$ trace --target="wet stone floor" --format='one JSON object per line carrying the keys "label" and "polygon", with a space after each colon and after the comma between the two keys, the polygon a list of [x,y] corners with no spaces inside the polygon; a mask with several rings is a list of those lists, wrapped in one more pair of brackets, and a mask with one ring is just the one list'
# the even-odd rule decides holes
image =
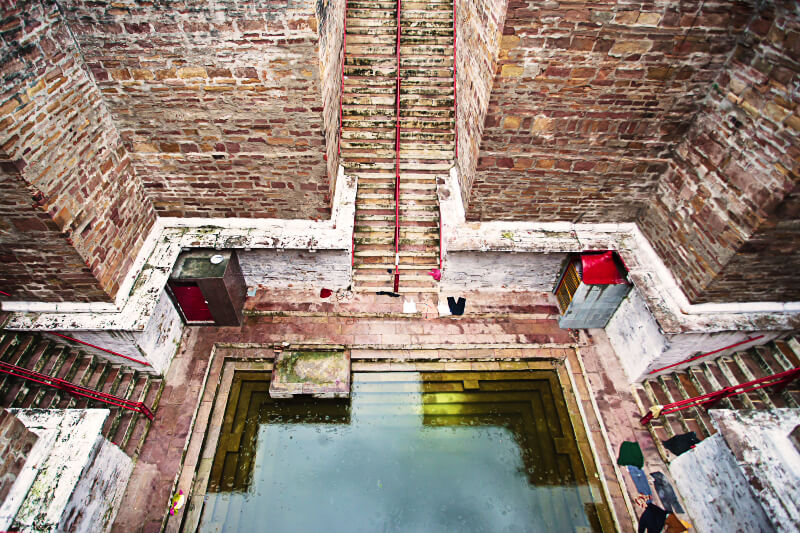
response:
{"label": "wet stone floor", "polygon": [[239,370],[234,372],[204,498],[198,532],[259,531],[287,532],[308,531],[498,532],[503,531],[612,531],[611,517],[596,479],[592,456],[583,456],[572,424],[581,424],[568,411],[558,373],[552,369],[511,372],[354,372],[351,400],[314,398],[272,399],[269,394],[270,371]]}

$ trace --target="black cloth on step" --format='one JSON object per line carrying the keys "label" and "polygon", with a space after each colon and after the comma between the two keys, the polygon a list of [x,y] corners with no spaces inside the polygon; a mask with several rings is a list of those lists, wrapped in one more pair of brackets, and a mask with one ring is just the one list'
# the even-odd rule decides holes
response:
{"label": "black cloth on step", "polygon": [[454,297],[448,297],[447,300],[449,309],[452,315],[463,315],[466,301],[465,298],[461,297],[456,301]]}
{"label": "black cloth on step", "polygon": [[695,432],[688,432],[680,435],[676,435],[666,441],[662,441],[665,447],[675,455],[680,455],[701,442],[696,435]]}
{"label": "black cloth on step", "polygon": [[666,511],[673,513],[684,513],[684,510],[680,504],[673,488],[662,472],[654,472],[650,474],[653,479],[653,483],[662,505]]}
{"label": "black cloth on step", "polygon": [[647,506],[639,520],[638,529],[638,533],[660,533],[664,527],[668,513],[651,502],[648,502]]}
{"label": "black cloth on step", "polygon": [[385,295],[393,297],[400,297],[400,294],[389,291],[379,291],[375,294],[380,295]]}

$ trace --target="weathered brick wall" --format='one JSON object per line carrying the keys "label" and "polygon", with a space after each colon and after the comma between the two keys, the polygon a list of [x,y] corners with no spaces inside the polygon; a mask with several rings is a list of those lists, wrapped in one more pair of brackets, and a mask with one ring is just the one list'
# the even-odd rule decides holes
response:
{"label": "weathered brick wall", "polygon": [[12,414],[0,406],[0,457],[2,461],[0,465],[0,504],[4,501],[25,463],[29,453],[38,438],[36,434],[29,430]]}
{"label": "weathered brick wall", "polygon": [[[326,164],[326,121],[329,127],[328,138],[332,141],[330,108],[335,99],[338,116],[338,98],[331,97],[336,88],[330,83],[335,69],[340,17],[337,11],[340,2],[317,2],[313,0],[239,0],[170,2],[66,0],[62,3],[70,26],[78,42],[158,213],[167,216],[328,218],[336,159],[330,156]],[[325,68],[320,69],[320,57],[327,58]],[[331,50],[317,50],[320,43]],[[324,37],[318,40],[318,28]]]}
{"label": "weathered brick wall", "polygon": [[797,198],[800,175],[800,121],[798,88],[800,84],[800,15],[796,2],[768,4],[754,17],[728,65],[705,100],[703,112],[676,151],[675,158],[640,222],[641,227],[674,274],[689,298],[695,302],[800,299],[800,288],[793,273],[800,265],[800,214]]}
{"label": "weathered brick wall", "polygon": [[655,182],[666,168],[669,151],[684,134],[698,106],[732,50],[736,39],[751,16],[752,6],[734,1],[705,1],[694,0],[646,2],[547,2],[509,1],[503,32],[503,54],[498,63],[482,136],[479,161],[467,207],[467,219],[620,221],[632,221],[651,193]]}
{"label": "weathered brick wall", "polygon": [[339,156],[338,152],[339,144],[339,108],[341,92],[345,10],[345,0],[326,0],[316,2],[316,13],[318,32],[319,65],[322,83],[321,100],[325,131],[325,151],[327,158],[327,170],[330,184],[329,191],[331,197],[327,200],[332,204],[332,200],[335,189],[335,182],[338,172]]}
{"label": "weathered brick wall", "polygon": [[95,277],[47,211],[38,207],[32,197],[35,193],[24,181],[11,162],[0,162],[0,241],[0,289],[20,299],[37,301],[57,298],[72,301],[103,300],[107,297],[100,287]]}
{"label": "weathered brick wall", "polygon": [[456,59],[458,108],[456,122],[458,137],[458,157],[457,162],[462,190],[462,200],[466,203],[477,163],[484,122],[489,103],[499,53],[506,57],[509,48],[515,41],[514,35],[502,40],[502,32],[508,0],[455,0],[457,21],[456,26]]}
{"label": "weathered brick wall", "polygon": [[48,301],[87,301],[110,300],[115,294],[156,217],[130,164],[129,158],[96,87],[82,65],[78,49],[62,21],[56,5],[46,0],[18,0],[2,10],[0,61],[0,177],[3,182],[2,209],[4,231],[0,232],[0,285],[15,298]]}

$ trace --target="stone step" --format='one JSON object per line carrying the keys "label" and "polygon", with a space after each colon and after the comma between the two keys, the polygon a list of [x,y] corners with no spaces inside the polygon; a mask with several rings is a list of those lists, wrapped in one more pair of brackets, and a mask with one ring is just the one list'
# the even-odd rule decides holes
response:
{"label": "stone step", "polygon": [[[402,3],[402,9],[417,9],[440,10],[448,10],[452,12],[453,1],[412,1]],[[360,9],[390,9],[394,11],[397,6],[397,1],[364,0],[349,0],[347,6]]]}
{"label": "stone step", "polygon": [[[401,80],[401,86],[407,83],[411,85],[430,82],[432,84],[437,81],[452,83],[453,67],[422,68],[411,64],[405,64],[401,62],[400,72]],[[382,65],[378,64],[354,65],[345,63],[344,70],[344,75],[346,78],[373,78],[380,77],[386,79],[395,78],[397,75],[397,67],[396,62],[389,64]]]}
{"label": "stone step", "polygon": [[[379,270],[390,270],[394,268],[393,262],[377,263],[370,263],[358,262],[353,266],[360,271]],[[401,275],[405,271],[411,272],[412,271],[423,271],[431,268],[431,264],[416,264],[400,263],[399,268]]]}
{"label": "stone step", "polygon": [[[647,380],[633,388],[635,397],[643,416],[653,404],[664,405],[680,400],[691,398],[772,375],[793,368],[800,367],[800,357],[789,341],[779,340],[767,344],[711,360],[699,362],[687,368]],[[693,431],[702,439],[714,434],[715,430],[707,411],[711,408],[750,409],[765,409],[797,407],[800,400],[800,385],[797,380],[780,392],[765,387],[719,401],[717,405],[708,405],[689,408],[653,419],[648,427],[664,460],[668,463],[672,457],[662,446],[659,439],[665,439],[679,433]]]}
{"label": "stone step", "polygon": [[[357,193],[357,200],[372,201],[394,201],[394,191],[392,188],[391,192],[375,192],[371,189],[367,189],[366,191],[358,190]],[[436,194],[432,192],[426,194],[417,192],[412,193],[408,192],[404,193],[401,190],[401,200],[408,202],[433,202],[438,204]]]}
{"label": "stone step", "polygon": [[[348,153],[355,153],[358,151],[387,150],[391,152],[395,151],[395,144],[394,140],[380,139],[368,139],[364,140],[358,139],[348,139],[341,142],[342,150],[348,150]],[[448,159],[452,159],[453,153],[454,143],[448,142],[438,143],[434,144],[430,143],[422,143],[410,140],[401,141],[401,148],[404,153],[419,153],[434,150],[441,152],[444,154],[449,154]]]}
{"label": "stone step", "polygon": [[[428,45],[405,44],[401,43],[401,57],[414,56],[453,56],[453,46],[436,44]],[[356,43],[352,44],[348,43],[347,50],[348,56],[367,56],[380,55],[389,56],[396,55],[396,42],[388,44]]]}
{"label": "stone step", "polygon": [[[438,258],[438,252],[430,251],[415,251],[417,250],[407,251],[402,250],[398,253],[400,257],[434,257]],[[386,257],[387,253],[381,250],[364,250],[362,251],[355,251],[355,257]],[[388,255],[394,256],[394,249]]]}
{"label": "stone step", "polygon": [[[345,126],[342,131],[342,140],[381,140],[394,142],[396,131],[394,127],[391,128],[387,127],[383,128],[365,129],[358,127]],[[424,141],[437,142],[445,142],[452,143],[454,140],[454,133],[443,130],[436,131],[432,130],[412,130],[406,129],[400,131],[401,142],[420,142]]]}
{"label": "stone step", "polygon": [[[64,380],[94,390],[130,399],[134,389],[126,390],[126,385],[134,371],[89,354],[82,353],[68,346],[51,341],[32,333],[16,333],[11,335],[5,334],[0,338],[0,356],[5,361],[27,369]],[[111,414],[106,421],[105,430],[110,429],[115,420],[123,417],[122,411],[131,412],[99,401],[92,400],[28,380],[5,375],[0,406],[9,407],[54,409],[75,408],[110,408]],[[140,435],[146,435],[146,428],[138,428],[132,417],[128,417],[130,427],[125,430]],[[112,436],[106,431],[105,436]]]}
{"label": "stone step", "polygon": [[[419,163],[407,163],[401,160],[400,167],[401,171],[415,170],[444,171],[448,170],[453,166],[451,162],[432,163],[432,162],[423,164]],[[395,170],[395,161],[379,162],[366,162],[344,161],[343,166],[347,169],[374,169]]]}

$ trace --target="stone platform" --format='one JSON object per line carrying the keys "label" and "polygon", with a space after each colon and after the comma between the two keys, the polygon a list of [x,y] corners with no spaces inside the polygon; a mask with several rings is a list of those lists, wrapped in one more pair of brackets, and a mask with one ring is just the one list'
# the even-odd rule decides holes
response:
{"label": "stone platform", "polygon": [[346,398],[350,396],[350,381],[351,369],[349,353],[338,347],[299,347],[284,350],[276,353],[269,392],[271,398],[290,398],[297,395],[309,395],[320,398]]}

